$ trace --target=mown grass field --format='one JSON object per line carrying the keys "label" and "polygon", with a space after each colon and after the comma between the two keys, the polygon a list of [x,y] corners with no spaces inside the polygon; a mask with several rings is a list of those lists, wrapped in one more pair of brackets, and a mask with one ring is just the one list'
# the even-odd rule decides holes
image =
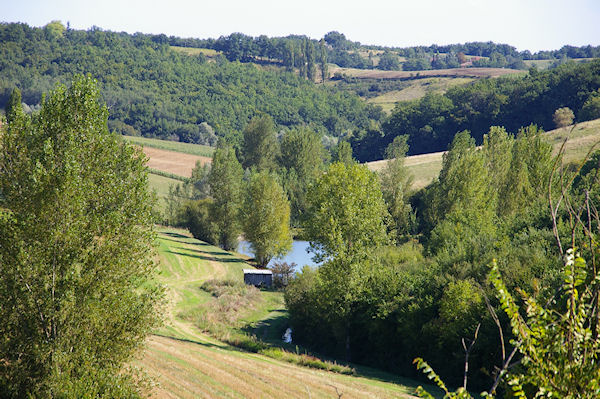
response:
{"label": "mown grass field", "polygon": [[166,208],[166,198],[168,197],[169,191],[170,186],[175,185],[181,183],[180,181],[152,173],[149,173],[148,176],[150,189],[156,193],[157,201],[157,208],[160,212],[164,212]]}
{"label": "mown grass field", "polygon": [[[600,142],[600,119],[579,124],[546,132],[543,137],[553,145],[554,153],[557,154],[565,138],[568,138],[565,148],[565,154],[563,158],[563,163],[574,162],[580,161],[585,157],[592,146]],[[442,157],[444,152],[438,152],[406,157],[405,164],[414,176],[414,182],[413,187],[418,189],[426,186],[438,176],[442,166]],[[366,163],[370,170],[377,171],[383,169],[388,161],[385,160]],[[594,148],[600,149],[600,145]]]}
{"label": "mown grass field", "polygon": [[[366,368],[357,368],[357,375],[345,375],[302,367],[257,354],[246,352],[223,343],[201,331],[187,316],[200,306],[212,300],[211,295],[201,288],[207,280],[243,280],[242,269],[251,267],[239,256],[191,238],[185,231],[176,229],[161,229],[159,236],[158,259],[160,266],[159,280],[167,287],[168,306],[165,317],[165,325],[149,338],[147,348],[136,365],[143,367],[158,385],[151,392],[153,398],[338,398],[340,394],[345,398],[395,398],[410,397],[416,386],[415,382]],[[261,303],[245,313],[242,321],[251,328],[276,317],[286,317],[281,292],[260,291]],[[270,335],[279,335],[271,330]]]}
{"label": "mown grass field", "polygon": [[411,85],[401,90],[391,91],[379,96],[368,99],[367,102],[381,106],[386,113],[390,113],[393,109],[396,103],[402,101],[408,101],[421,98],[428,92],[432,92],[441,94],[446,92],[450,88],[454,86],[466,84],[475,80],[474,78],[454,77],[436,77],[434,78],[427,78],[411,81]]}

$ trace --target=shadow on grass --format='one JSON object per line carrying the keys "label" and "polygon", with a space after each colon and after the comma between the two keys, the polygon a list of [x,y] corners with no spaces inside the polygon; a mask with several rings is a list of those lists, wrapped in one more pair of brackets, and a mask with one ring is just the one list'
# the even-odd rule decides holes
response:
{"label": "shadow on grass", "polygon": [[[223,250],[224,251],[215,251],[198,249],[186,247],[176,246],[178,247],[172,247],[176,249],[186,250],[192,252],[194,252],[216,256],[222,256],[232,257],[236,256],[232,254]],[[206,244],[205,244],[201,244],[203,245],[210,246]]]}
{"label": "shadow on grass", "polygon": [[216,261],[222,263],[246,263],[245,261],[238,258],[222,259],[215,259],[214,257],[210,256],[200,255],[168,250],[170,251],[165,251],[167,252],[175,255],[179,255],[198,259],[210,261]]}
{"label": "shadow on grass", "polygon": [[229,345],[224,343],[222,345],[218,345],[211,343],[192,339],[175,337],[167,334],[153,333],[152,335],[160,337],[165,338],[171,339],[176,341],[190,343],[200,345],[205,347],[222,349],[225,350],[232,348],[234,348]]}

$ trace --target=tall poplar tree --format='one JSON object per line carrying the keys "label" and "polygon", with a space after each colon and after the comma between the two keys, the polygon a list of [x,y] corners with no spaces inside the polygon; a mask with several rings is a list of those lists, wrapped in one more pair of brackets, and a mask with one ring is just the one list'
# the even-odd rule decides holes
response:
{"label": "tall poplar tree", "polygon": [[289,226],[290,222],[290,206],[285,192],[272,175],[267,172],[260,172],[252,175],[248,184],[247,196],[244,204],[243,213],[244,235],[253,248],[256,262],[264,268],[272,258],[284,255],[291,249],[292,239]]}
{"label": "tall poplar tree", "polygon": [[211,219],[213,220],[216,230],[218,245],[226,250],[234,250],[237,246],[237,238],[241,232],[240,219],[240,212],[242,201],[242,185],[243,169],[236,157],[235,152],[232,147],[223,145],[216,149],[213,155],[212,166],[209,176],[209,183],[211,195],[214,200],[211,206]]}
{"label": "tall poplar tree", "polygon": [[143,153],[109,132],[107,126],[108,111],[100,102],[100,94],[92,78],[77,77],[69,89],[59,85],[45,100],[38,116],[19,115],[0,135],[0,320],[0,397],[137,397],[136,379],[124,368],[158,322],[157,306],[160,302],[161,290],[152,283],[155,269],[152,247],[154,240],[151,198]]}
{"label": "tall poplar tree", "polygon": [[267,170],[272,172],[276,167],[276,158],[279,153],[279,145],[276,135],[275,126],[271,117],[267,115],[253,118],[244,130],[243,134],[242,163],[244,168],[254,168],[259,171]]}

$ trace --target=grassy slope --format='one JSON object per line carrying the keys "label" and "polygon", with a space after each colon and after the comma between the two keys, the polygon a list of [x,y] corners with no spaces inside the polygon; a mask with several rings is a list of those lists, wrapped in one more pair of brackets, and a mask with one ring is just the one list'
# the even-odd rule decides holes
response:
{"label": "grassy slope", "polygon": [[170,186],[182,183],[178,180],[177,180],[162,176],[152,173],[148,174],[149,179],[149,183],[150,189],[156,193],[157,199],[157,208],[160,212],[164,212],[166,208],[166,199],[169,193]]}
{"label": "grassy slope", "polygon": [[[163,229],[159,237],[160,281],[166,285],[169,304],[164,327],[148,340],[148,347],[139,363],[160,385],[153,391],[154,397],[169,398],[223,397],[270,398],[286,397],[295,398],[338,398],[337,390],[345,398],[392,397],[406,397],[416,386],[414,381],[404,380],[368,369],[358,369],[358,376],[348,376],[296,366],[260,355],[244,352],[220,342],[202,333],[193,324],[180,317],[208,299],[209,294],[198,287],[208,279],[243,279],[242,269],[250,267],[239,257],[189,237],[183,230]],[[251,323],[280,316],[284,311],[281,292],[261,292],[265,297],[264,306],[249,313],[245,319]]]}
{"label": "grassy slope", "polygon": [[407,101],[417,99],[423,97],[427,92],[444,93],[451,87],[468,83],[473,81],[473,78],[449,77],[439,77],[437,78],[430,78],[418,79],[411,81],[411,85],[404,89],[391,91],[379,96],[367,100],[367,102],[379,105],[388,113],[392,110],[397,102],[402,101]]}
{"label": "grassy slope", "polygon": [[[590,148],[596,143],[600,142],[600,119],[582,123],[572,127],[556,129],[545,133],[544,136],[554,147],[554,153],[557,153],[564,139],[569,138],[565,147],[566,151],[563,162],[565,163],[582,160],[586,155]],[[443,152],[433,153],[406,157],[406,164],[414,176],[414,188],[420,188],[424,187],[438,176],[441,169]],[[366,163],[371,170],[380,170],[385,166],[386,160]],[[600,150],[600,145],[595,148]]]}
{"label": "grassy slope", "polygon": [[209,146],[203,145],[156,139],[132,136],[123,136],[124,139],[131,143],[142,146],[172,151],[211,158],[215,148]]}

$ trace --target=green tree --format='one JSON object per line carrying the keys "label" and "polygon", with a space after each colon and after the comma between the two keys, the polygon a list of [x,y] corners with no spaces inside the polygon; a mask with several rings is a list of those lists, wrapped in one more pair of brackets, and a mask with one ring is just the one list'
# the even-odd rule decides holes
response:
{"label": "green tree", "polygon": [[304,128],[300,128],[289,131],[282,137],[281,144],[281,152],[280,163],[286,170],[283,177],[283,184],[291,203],[292,221],[297,222],[306,209],[306,198],[308,187],[318,176],[324,169],[325,150],[322,144],[320,136],[314,131]]}
{"label": "green tree", "polygon": [[153,282],[155,265],[152,259],[153,232],[152,205],[143,153],[107,130],[108,109],[100,104],[100,94],[92,78],[77,77],[70,88],[58,85],[44,101],[39,116],[16,118],[0,136],[0,276],[0,359],[0,390],[5,397],[134,397],[138,395],[136,379],[124,367],[143,344],[146,337],[159,321],[158,311],[162,292]]}
{"label": "green tree", "polygon": [[49,38],[53,39],[57,39],[63,37],[66,30],[66,28],[62,23],[61,21],[55,20],[44,26],[44,29],[49,37]]}
{"label": "green tree", "polygon": [[381,55],[379,60],[378,69],[387,70],[400,70],[400,65],[399,58],[396,53],[391,52],[387,51],[382,55]]}
{"label": "green tree", "polygon": [[212,163],[212,167],[209,176],[209,183],[211,195],[214,201],[211,207],[211,215],[216,231],[218,245],[226,250],[232,250],[237,247],[238,237],[241,232],[240,216],[240,212],[242,204],[242,185],[243,169],[236,157],[235,152],[232,147],[224,145],[216,149],[213,154]]}
{"label": "green tree", "polygon": [[332,153],[332,162],[340,162],[346,164],[344,165],[349,165],[355,162],[352,155],[352,148],[349,142],[343,140],[339,140],[337,146],[333,148]]}
{"label": "green tree", "polygon": [[197,200],[191,200],[184,202],[179,210],[180,218],[183,222],[183,224],[195,238],[213,244],[217,244],[217,237],[216,228],[211,216],[211,209],[213,209],[213,201],[209,198]]}
{"label": "green tree", "polygon": [[260,172],[252,175],[248,184],[247,195],[243,210],[243,218],[244,236],[251,245],[257,262],[260,266],[265,267],[273,257],[278,257],[284,255],[291,249],[292,241],[290,229],[290,209],[289,202],[285,193],[274,177],[267,172]]}
{"label": "green tree", "polygon": [[309,206],[307,212],[307,219],[304,223],[307,235],[310,239],[312,250],[315,254],[315,259],[319,261],[329,258],[350,257],[366,248],[374,249],[388,242],[385,223],[388,215],[378,179],[376,174],[370,171],[364,166],[353,163],[349,165],[337,162],[331,165],[323,175],[319,177],[309,192]]}
{"label": "green tree", "polygon": [[19,89],[15,88],[12,92],[6,105],[5,110],[7,121],[9,124],[15,119],[24,114],[23,109],[21,101],[21,93]]}
{"label": "green tree", "polygon": [[242,161],[243,168],[254,168],[259,171],[274,171],[276,167],[276,158],[279,153],[279,144],[277,140],[275,128],[273,121],[268,115],[253,118],[244,130],[243,134]]}
{"label": "green tree", "polygon": [[327,56],[327,52],[324,39],[319,40],[319,60],[321,75],[322,82],[325,82],[327,80],[328,76]]}
{"label": "green tree", "polygon": [[407,234],[411,232],[414,221],[413,215],[408,199],[411,193],[411,188],[413,177],[404,164],[404,159],[408,149],[407,136],[397,136],[386,150],[386,157],[388,161],[385,167],[380,173],[381,185],[383,193],[383,197],[387,205],[388,211],[392,219],[397,241],[402,240]]}
{"label": "green tree", "polygon": [[585,102],[582,107],[581,111],[579,112],[578,119],[580,121],[586,121],[595,119],[600,118],[600,89],[595,92],[593,92]]}

